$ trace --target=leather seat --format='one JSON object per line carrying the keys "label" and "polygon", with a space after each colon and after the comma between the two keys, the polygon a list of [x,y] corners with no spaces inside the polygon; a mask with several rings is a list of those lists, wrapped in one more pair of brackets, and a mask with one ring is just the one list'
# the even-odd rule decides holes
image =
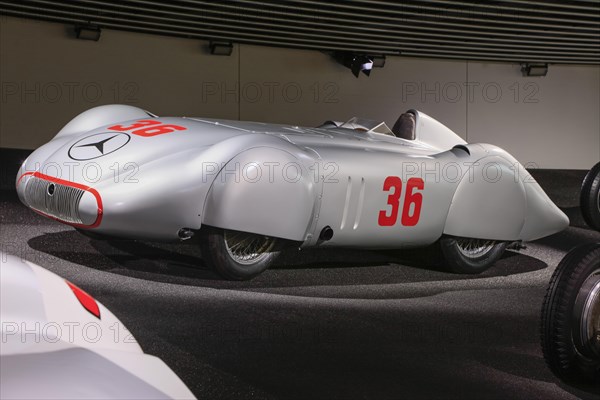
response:
{"label": "leather seat", "polygon": [[396,137],[408,140],[416,140],[416,115],[410,111],[400,115],[393,127],[392,131]]}

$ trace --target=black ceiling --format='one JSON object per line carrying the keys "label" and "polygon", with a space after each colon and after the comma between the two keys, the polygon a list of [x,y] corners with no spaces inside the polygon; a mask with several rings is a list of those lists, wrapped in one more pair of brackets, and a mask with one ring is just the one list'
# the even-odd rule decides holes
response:
{"label": "black ceiling", "polygon": [[381,0],[345,1],[289,0],[241,0],[216,2],[195,0],[158,1],[154,0],[127,0],[111,1],[95,0],[61,1],[33,0],[29,1],[0,1],[0,14],[33,18],[72,24],[89,22],[107,28],[203,39],[221,39],[235,42],[321,50],[345,50],[364,53],[459,59],[586,64],[600,64],[600,0],[560,1],[556,0],[536,1],[517,0],[495,1],[447,1],[427,0],[398,2]]}

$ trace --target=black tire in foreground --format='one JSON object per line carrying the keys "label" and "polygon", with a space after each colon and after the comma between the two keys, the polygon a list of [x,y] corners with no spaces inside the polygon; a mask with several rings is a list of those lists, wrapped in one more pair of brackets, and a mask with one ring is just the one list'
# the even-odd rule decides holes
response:
{"label": "black tire in foreground", "polygon": [[443,237],[440,241],[441,249],[448,268],[452,272],[464,274],[477,274],[486,270],[502,257],[507,246],[507,242],[500,242],[489,240],[453,237]]}
{"label": "black tire in foreground", "polygon": [[596,230],[600,230],[600,163],[598,163],[589,171],[583,181],[581,190],[580,201],[581,212],[582,212],[585,222],[591,227]]}
{"label": "black tire in foreground", "polygon": [[280,253],[277,249],[278,239],[255,234],[210,227],[202,227],[201,248],[203,259],[224,278],[231,280],[248,280],[260,274],[269,267]]}
{"label": "black tire in foreground", "polygon": [[560,379],[572,385],[592,385],[599,388],[600,378],[600,243],[581,245],[568,253],[559,264],[552,277],[543,304],[541,319],[541,339],[543,355],[551,371]]}

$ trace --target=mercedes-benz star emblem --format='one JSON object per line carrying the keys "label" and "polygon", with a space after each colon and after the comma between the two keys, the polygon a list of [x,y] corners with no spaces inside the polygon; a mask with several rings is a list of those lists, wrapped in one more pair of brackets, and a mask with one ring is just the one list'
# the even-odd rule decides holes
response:
{"label": "mercedes-benz star emblem", "polygon": [[71,159],[82,161],[98,158],[116,151],[126,145],[130,141],[130,137],[127,133],[109,132],[105,132],[92,135],[82,139],[73,144],[69,149],[68,154]]}

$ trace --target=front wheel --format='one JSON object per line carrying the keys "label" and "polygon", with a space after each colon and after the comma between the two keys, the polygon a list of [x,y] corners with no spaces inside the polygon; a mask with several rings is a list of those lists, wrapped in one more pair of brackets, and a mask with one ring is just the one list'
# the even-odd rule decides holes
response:
{"label": "front wheel", "polygon": [[468,238],[450,237],[445,237],[440,240],[441,249],[448,267],[452,272],[466,274],[478,274],[490,268],[495,262],[501,258],[506,248],[507,243],[488,240]]}
{"label": "front wheel", "polygon": [[203,231],[201,242],[202,257],[207,263],[226,279],[235,280],[248,280],[260,274],[271,265],[279,253],[276,249],[277,239],[267,236],[209,227],[205,227]]}
{"label": "front wheel", "polygon": [[544,358],[552,372],[563,381],[573,384],[600,383],[600,243],[581,246],[569,252],[557,267],[552,277],[545,296],[541,318],[541,339]]}

